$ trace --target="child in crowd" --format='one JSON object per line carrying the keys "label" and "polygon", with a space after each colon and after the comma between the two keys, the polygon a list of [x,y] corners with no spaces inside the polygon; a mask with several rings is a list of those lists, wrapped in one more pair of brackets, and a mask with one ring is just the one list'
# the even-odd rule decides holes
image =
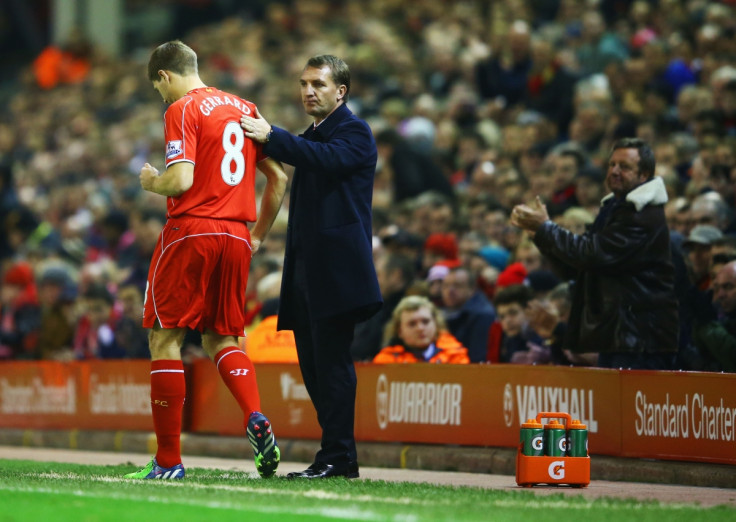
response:
{"label": "child in crowd", "polygon": [[494,303],[497,314],[496,322],[491,326],[491,336],[489,344],[489,359],[493,362],[504,362],[522,364],[544,364],[550,361],[550,349],[539,335],[530,327],[526,312],[527,306],[532,298],[532,291],[526,285],[516,284],[501,289],[495,294]]}

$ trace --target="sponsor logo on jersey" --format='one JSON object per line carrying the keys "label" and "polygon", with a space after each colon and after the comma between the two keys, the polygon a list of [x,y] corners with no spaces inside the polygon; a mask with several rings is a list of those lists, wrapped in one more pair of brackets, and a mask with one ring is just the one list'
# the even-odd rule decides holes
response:
{"label": "sponsor logo on jersey", "polygon": [[166,146],[166,160],[170,159],[180,155],[183,153],[182,140],[176,140],[172,141],[169,141]]}

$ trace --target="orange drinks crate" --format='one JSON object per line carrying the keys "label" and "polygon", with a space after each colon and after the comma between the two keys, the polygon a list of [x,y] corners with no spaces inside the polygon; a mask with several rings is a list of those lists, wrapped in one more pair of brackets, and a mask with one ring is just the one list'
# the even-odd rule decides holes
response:
{"label": "orange drinks crate", "polygon": [[[517,449],[516,464],[516,481],[519,486],[530,487],[538,484],[565,485],[576,487],[586,487],[590,482],[590,459],[589,455],[582,457],[556,456],[528,456],[523,454],[523,443],[520,443]],[[568,413],[554,412],[541,412],[536,416],[536,421],[541,424],[543,419],[560,419],[564,421],[565,430],[569,429],[572,420]]]}

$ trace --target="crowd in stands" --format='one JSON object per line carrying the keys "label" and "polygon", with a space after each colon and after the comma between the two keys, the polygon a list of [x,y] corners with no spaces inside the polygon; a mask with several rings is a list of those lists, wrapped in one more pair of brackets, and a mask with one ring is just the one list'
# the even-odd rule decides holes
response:
{"label": "crowd in stands", "polygon": [[[581,356],[560,349],[569,307],[568,288],[525,234],[508,223],[513,206],[541,196],[553,220],[577,234],[594,221],[603,195],[606,161],[614,140],[638,136],[651,144],[670,199],[666,206],[680,307],[678,370],[736,370],[736,221],[736,2],[729,0],[500,0],[492,2],[407,0],[328,2],[321,0],[269,2],[258,17],[241,14],[176,35],[197,51],[202,79],[254,102],[269,122],[299,134],[307,127],[295,81],[308,56],[330,52],[343,58],[352,69],[350,108],[371,124],[380,151],[374,190],[374,255],[385,308],[359,329],[352,351],[357,361],[412,351],[400,338],[401,310],[427,310],[438,330],[434,348],[422,346],[430,361],[444,350],[466,350],[460,355],[435,358],[442,362],[596,365],[596,346]],[[64,57],[47,52],[18,76],[16,93],[0,106],[0,255],[1,268],[0,360],[148,357],[147,334],[140,321],[148,264],[165,217],[165,199],[141,190],[137,175],[145,161],[163,168],[162,103],[144,73],[150,49],[134,49],[122,58],[107,57],[93,47],[77,45],[73,74],[51,74],[47,69]],[[248,307],[253,330],[275,313],[275,279],[282,267],[288,195],[277,222],[252,263]],[[187,357],[203,356],[196,331],[182,347]],[[428,298],[403,309],[407,295]],[[279,349],[293,341],[279,337]]]}

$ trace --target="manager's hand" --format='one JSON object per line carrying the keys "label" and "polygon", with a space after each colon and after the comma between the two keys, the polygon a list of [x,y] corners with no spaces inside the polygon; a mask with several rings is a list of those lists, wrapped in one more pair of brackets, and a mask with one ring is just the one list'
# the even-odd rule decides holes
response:
{"label": "manager's hand", "polygon": [[267,143],[271,130],[271,126],[260,114],[256,107],[255,112],[256,117],[246,116],[241,117],[241,126],[245,131],[245,136],[259,143]]}

